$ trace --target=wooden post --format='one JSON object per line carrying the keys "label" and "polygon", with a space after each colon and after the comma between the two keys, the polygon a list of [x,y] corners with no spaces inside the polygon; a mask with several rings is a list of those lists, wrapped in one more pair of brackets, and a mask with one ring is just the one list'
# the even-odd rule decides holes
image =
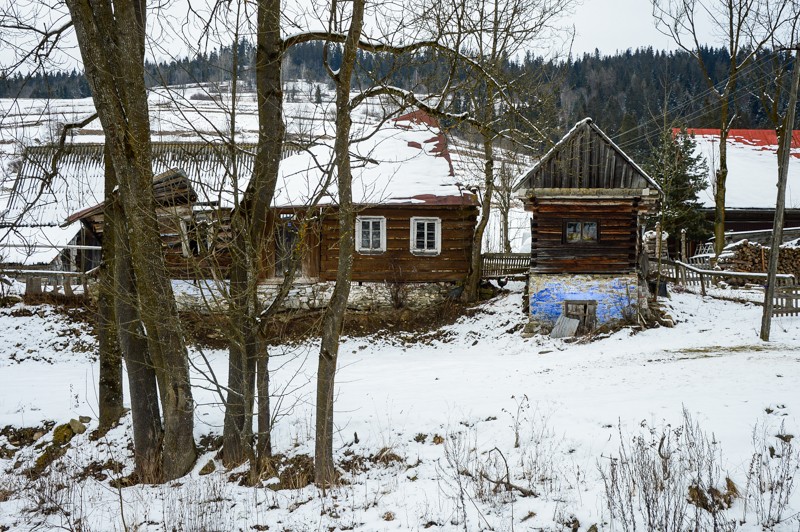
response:
{"label": "wooden post", "polygon": [[655,245],[656,261],[660,261],[662,245],[661,226],[660,222],[656,224],[655,233],[656,231],[656,240]]}
{"label": "wooden post", "polygon": [[686,236],[686,230],[684,227],[681,231],[681,241],[680,248],[681,246],[680,252],[681,262],[687,263],[688,261],[687,253]]}
{"label": "wooden post", "polygon": [[42,290],[41,283],[41,278],[34,276],[26,276],[26,287],[25,291],[26,295],[41,294]]}
{"label": "wooden post", "polygon": [[782,242],[782,232],[784,220],[784,214],[786,187],[796,109],[798,94],[798,86],[800,86],[800,47],[798,47],[795,54],[793,80],[790,92],[787,111],[784,123],[780,149],[778,189],[773,227],[772,245],[769,260],[767,285],[765,291],[760,338],[765,341],[769,340],[773,307],[780,246]]}

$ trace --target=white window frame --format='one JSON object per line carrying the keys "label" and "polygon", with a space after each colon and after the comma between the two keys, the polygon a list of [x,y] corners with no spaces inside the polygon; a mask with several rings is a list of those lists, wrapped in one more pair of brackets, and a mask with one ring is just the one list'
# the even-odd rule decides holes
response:
{"label": "white window frame", "polygon": [[[415,255],[432,256],[439,255],[441,252],[441,219],[437,217],[412,217],[410,220],[410,252]],[[416,248],[416,229],[417,223],[431,223],[432,221],[435,225],[435,249],[422,249]]]}
{"label": "white window frame", "polygon": [[[356,251],[362,254],[380,254],[386,252],[386,218],[382,216],[357,216],[356,220],[355,237]],[[363,248],[361,242],[362,222],[373,222],[375,221],[380,222],[380,239],[379,248]]]}

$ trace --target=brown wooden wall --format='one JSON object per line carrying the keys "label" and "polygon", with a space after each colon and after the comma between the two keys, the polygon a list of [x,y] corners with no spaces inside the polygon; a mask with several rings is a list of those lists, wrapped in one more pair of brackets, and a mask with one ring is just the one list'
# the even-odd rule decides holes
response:
{"label": "brown wooden wall", "polygon": [[[282,278],[283,276],[276,276],[276,223],[280,223],[279,218],[281,214],[289,214],[296,215],[295,220],[298,226],[302,225],[300,219],[307,215],[317,217],[321,211],[317,210],[307,214],[305,209],[280,208],[269,212],[266,228],[267,233],[262,262],[262,279],[269,279]],[[320,252],[320,220],[312,220],[307,223],[302,242],[302,261],[300,267],[296,273],[295,277],[315,278],[319,276]]]}
{"label": "brown wooden wall", "polygon": [[[364,209],[358,213],[363,216],[384,216],[386,220],[386,252],[372,255],[355,253],[352,276],[352,281],[401,282],[449,281],[463,280],[468,270],[473,234],[477,216],[477,208],[472,206],[395,206]],[[437,217],[441,219],[441,254],[434,256],[417,256],[410,252],[410,221],[411,217]],[[338,263],[338,221],[334,213],[330,213],[322,220],[320,236],[320,280],[335,280]]]}
{"label": "brown wooden wall", "polygon": [[184,256],[181,238],[180,219],[191,219],[191,208],[185,205],[169,208],[158,208],[157,212],[162,240],[162,246],[168,271],[173,279],[193,279],[200,278],[227,277],[231,261],[230,257],[229,246],[231,238],[230,211],[226,209],[208,212],[207,216],[213,221],[212,232],[214,237],[212,249],[208,252],[202,253],[196,256]]}
{"label": "brown wooden wall", "polygon": [[[531,271],[542,273],[618,273],[635,271],[637,252],[637,220],[641,208],[637,199],[568,199],[534,198],[532,206],[533,214],[531,224],[532,236]],[[569,221],[596,221],[598,225],[598,238],[596,243],[565,243],[564,238],[564,224]]]}
{"label": "brown wooden wall", "polygon": [[[183,252],[180,219],[191,219],[192,209],[189,204],[158,207],[157,212],[158,221],[166,267],[172,279],[204,279],[216,277],[227,277],[230,264],[229,244],[231,236],[230,217],[230,210],[222,209],[208,212],[208,216],[213,222],[214,243],[211,251],[195,256],[184,256]],[[83,219],[84,225],[101,240],[103,233],[103,215],[102,211]]]}
{"label": "brown wooden wall", "polygon": [[[355,254],[352,277],[354,281],[392,282],[461,281],[467,273],[473,233],[478,211],[474,206],[390,206],[361,210],[358,215],[386,217],[387,248],[384,253],[372,255]],[[231,235],[230,210],[221,210],[208,214],[214,220],[215,240],[212,252],[188,257],[183,255],[180,219],[191,219],[191,208],[188,204],[166,207],[160,207],[157,211],[166,265],[172,278],[183,279],[227,277],[230,264],[229,246]],[[296,275],[323,280],[335,280],[338,263],[338,221],[334,208],[321,212],[321,220],[316,220],[309,224],[305,237],[302,266]],[[413,255],[410,250],[410,221],[412,217],[435,217],[441,219],[441,254],[433,256]],[[269,232],[265,246],[262,278],[275,278],[275,219],[271,218],[267,225]],[[102,235],[102,212],[83,220],[97,234]]]}

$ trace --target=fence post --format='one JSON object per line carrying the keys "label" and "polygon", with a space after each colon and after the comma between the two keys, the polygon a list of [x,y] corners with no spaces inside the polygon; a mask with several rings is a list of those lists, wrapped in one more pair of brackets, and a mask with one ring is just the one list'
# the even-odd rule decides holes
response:
{"label": "fence post", "polygon": [[41,281],[41,277],[31,276],[30,275],[26,277],[26,287],[25,291],[26,295],[40,294],[42,292]]}
{"label": "fence post", "polygon": [[705,277],[703,273],[700,273],[699,276],[700,280],[701,294],[702,296],[706,296],[705,281]]}
{"label": "fence post", "polygon": [[687,254],[686,237],[686,229],[682,227],[681,232],[681,247],[680,254],[681,258],[680,261],[686,263],[688,260]]}

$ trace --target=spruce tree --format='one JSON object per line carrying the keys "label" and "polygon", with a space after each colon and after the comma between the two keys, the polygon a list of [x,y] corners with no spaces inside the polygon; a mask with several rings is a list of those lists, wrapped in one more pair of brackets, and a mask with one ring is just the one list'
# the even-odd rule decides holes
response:
{"label": "spruce tree", "polygon": [[663,218],[658,217],[662,224],[662,230],[666,231],[673,237],[678,237],[682,228],[687,230],[687,239],[696,241],[708,239],[711,234],[711,225],[700,210],[702,205],[698,197],[699,193],[708,187],[708,168],[704,157],[696,151],[697,142],[684,128],[678,131],[668,128],[661,132],[658,142],[650,152],[643,165],[645,170],[657,181],[664,191],[662,203]]}

